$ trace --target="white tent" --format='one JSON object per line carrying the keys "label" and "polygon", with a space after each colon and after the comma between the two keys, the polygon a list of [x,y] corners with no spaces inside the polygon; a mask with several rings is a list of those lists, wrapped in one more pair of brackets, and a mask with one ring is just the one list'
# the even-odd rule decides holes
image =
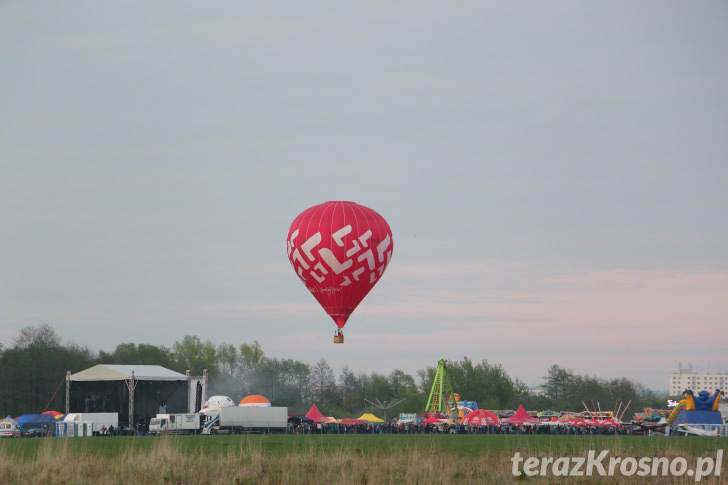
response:
{"label": "white tent", "polygon": [[117,365],[99,364],[83,371],[70,375],[70,381],[109,381],[130,380],[133,374],[134,380],[153,381],[188,381],[187,376],[158,365]]}

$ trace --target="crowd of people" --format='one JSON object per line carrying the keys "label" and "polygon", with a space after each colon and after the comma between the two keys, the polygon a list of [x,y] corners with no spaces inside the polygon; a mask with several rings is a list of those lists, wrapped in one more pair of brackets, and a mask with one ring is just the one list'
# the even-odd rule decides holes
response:
{"label": "crowd of people", "polygon": [[554,435],[600,435],[633,434],[632,426],[582,426],[539,424],[526,424],[522,425],[510,424],[500,424],[484,426],[467,426],[456,424],[424,424],[411,422],[398,424],[375,423],[365,424],[361,423],[353,424],[331,423],[316,424],[304,422],[297,424],[289,424],[288,432],[294,434],[447,434],[510,434],[541,435],[545,434]]}

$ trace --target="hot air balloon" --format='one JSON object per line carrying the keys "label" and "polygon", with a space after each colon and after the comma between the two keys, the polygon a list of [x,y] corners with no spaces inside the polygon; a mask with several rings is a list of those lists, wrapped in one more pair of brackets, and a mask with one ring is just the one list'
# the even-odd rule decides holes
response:
{"label": "hot air balloon", "polygon": [[393,248],[393,240],[389,226],[383,217],[369,207],[346,201],[330,201],[309,208],[296,217],[290,227],[287,239],[287,253],[296,273],[337,326],[334,343],[343,343],[343,328],[352,312],[380,279],[391,259]]}

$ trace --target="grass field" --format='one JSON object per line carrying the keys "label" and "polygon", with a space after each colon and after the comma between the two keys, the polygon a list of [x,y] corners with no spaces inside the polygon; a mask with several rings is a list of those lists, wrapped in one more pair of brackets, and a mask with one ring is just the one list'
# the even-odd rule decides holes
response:
{"label": "grass field", "polygon": [[[701,483],[721,483],[728,480],[728,438],[613,436],[442,435],[239,435],[235,436],[186,436],[5,439],[0,442],[0,483],[229,483],[324,484],[347,483],[437,483],[448,484],[485,483],[510,483],[517,479],[530,483],[561,483],[565,478],[552,475],[550,466],[545,477],[514,477],[512,458],[517,451],[523,457],[586,457],[590,449],[598,454],[609,449],[609,457],[645,457],[686,458],[691,474],[696,464],[706,457],[716,458],[719,448],[725,453],[719,477],[713,469]],[[614,476],[570,478],[570,483],[624,483],[627,479],[616,468]],[[682,477],[660,476],[647,479],[655,483],[689,483],[687,472]],[[644,478],[633,476],[629,480],[643,482]]]}

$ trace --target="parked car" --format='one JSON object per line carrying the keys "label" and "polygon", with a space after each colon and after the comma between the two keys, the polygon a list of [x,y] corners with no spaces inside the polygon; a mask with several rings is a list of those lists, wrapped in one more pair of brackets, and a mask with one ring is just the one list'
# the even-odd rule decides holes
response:
{"label": "parked car", "polygon": [[22,433],[22,437],[39,437],[46,436],[48,435],[44,429],[40,428],[30,428],[32,429],[23,430]]}

